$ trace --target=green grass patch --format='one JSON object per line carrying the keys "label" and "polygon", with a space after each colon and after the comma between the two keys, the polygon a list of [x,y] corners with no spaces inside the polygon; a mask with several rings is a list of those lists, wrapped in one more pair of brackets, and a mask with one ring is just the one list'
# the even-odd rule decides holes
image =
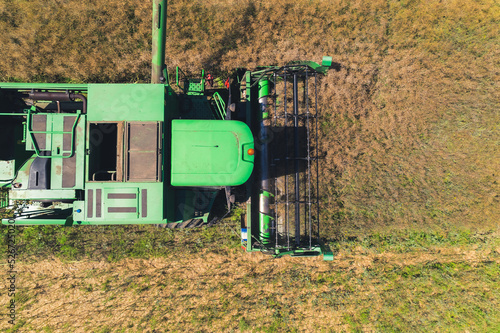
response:
{"label": "green grass patch", "polygon": [[[210,249],[214,251],[225,251],[239,246],[239,236],[236,232],[236,226],[229,222],[224,222],[219,225],[209,228],[204,227],[196,229],[178,230],[174,231],[167,228],[161,228],[151,225],[107,226],[75,226],[71,227],[57,226],[29,226],[17,227],[16,241],[17,251],[22,258],[36,258],[40,259],[55,256],[65,260],[100,259],[115,261],[125,258],[146,258],[166,256],[174,252],[180,255],[194,253],[202,249]],[[6,246],[8,229],[5,227],[0,228],[2,246]]]}

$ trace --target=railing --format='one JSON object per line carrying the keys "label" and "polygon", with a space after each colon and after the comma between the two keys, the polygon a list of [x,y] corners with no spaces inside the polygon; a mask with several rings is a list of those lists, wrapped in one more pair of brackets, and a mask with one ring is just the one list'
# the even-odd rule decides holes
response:
{"label": "railing", "polygon": [[[27,131],[30,137],[34,149],[37,156],[43,158],[71,158],[74,154],[74,137],[75,129],[80,118],[80,112],[77,112],[75,122],[73,123],[71,131],[34,131],[31,129],[32,115],[31,111],[33,111],[32,109],[28,109],[27,122]],[[55,154],[47,155],[43,155],[38,147],[36,138],[35,138],[34,134],[47,134],[51,135],[51,139],[53,142],[53,135],[58,135],[71,134],[71,149],[69,150],[60,149],[59,147],[56,149]]]}
{"label": "railing", "polygon": [[213,94],[213,98],[214,106],[216,110],[217,116],[219,116],[221,120],[224,120],[226,117],[226,105],[224,101],[218,92],[216,92]]}
{"label": "railing", "polygon": [[183,72],[179,67],[178,65],[176,68],[176,84],[179,88],[183,89],[182,88],[180,85],[180,74],[185,77],[186,77],[186,76]]}

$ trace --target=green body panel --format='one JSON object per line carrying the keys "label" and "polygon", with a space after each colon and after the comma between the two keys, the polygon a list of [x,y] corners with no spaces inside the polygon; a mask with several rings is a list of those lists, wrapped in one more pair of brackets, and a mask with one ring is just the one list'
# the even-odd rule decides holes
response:
{"label": "green body panel", "polygon": [[254,149],[252,132],[244,123],[236,121],[201,120],[173,120],[172,125],[172,140],[171,151],[172,157],[171,182],[172,186],[230,186],[243,184],[252,173],[254,157],[248,154],[248,149]]}
{"label": "green body panel", "polygon": [[15,223],[9,223],[9,219],[2,219],[1,222],[5,225],[37,225],[72,225],[72,222],[67,219],[14,219]]}
{"label": "green body panel", "polygon": [[151,183],[113,182],[88,182],[86,185],[84,201],[77,201],[73,206],[73,220],[79,222],[84,221],[90,224],[125,224],[150,223],[162,223],[164,219],[163,207],[158,200],[162,198],[163,188],[163,182]]}
{"label": "green body panel", "polygon": [[15,160],[6,160],[4,161],[0,161],[0,184],[2,184],[2,180],[8,180],[12,179],[15,175]]}
{"label": "green body panel", "polygon": [[10,195],[10,200],[32,200],[36,201],[43,200],[55,201],[62,200],[72,200],[76,199],[76,194],[75,190],[67,189],[61,189],[39,190],[31,190],[22,190],[12,191]]}
{"label": "green body panel", "polygon": [[124,120],[131,121],[163,121],[165,110],[165,86],[160,84],[89,84],[88,95],[88,121],[120,121]]}

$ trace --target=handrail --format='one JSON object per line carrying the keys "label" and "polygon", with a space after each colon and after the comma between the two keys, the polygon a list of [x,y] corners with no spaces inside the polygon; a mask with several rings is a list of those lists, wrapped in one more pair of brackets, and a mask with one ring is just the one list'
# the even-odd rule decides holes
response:
{"label": "handrail", "polygon": [[[80,112],[76,112],[76,118],[71,131],[33,131],[31,128],[31,121],[32,115],[31,113],[32,109],[30,108],[27,115],[27,130],[29,134],[37,157],[44,158],[71,158],[74,154],[75,151],[74,146],[74,137],[75,129],[80,118]],[[61,151],[61,155],[52,155],[46,156],[41,154],[35,139],[34,134],[71,134],[71,151],[69,151],[69,155],[64,156],[63,154],[68,152],[63,149]]]}
{"label": "handrail", "polygon": [[216,109],[217,112],[221,119],[222,120],[224,120],[226,115],[226,106],[224,101],[218,92],[215,92],[213,95],[213,99],[215,103]]}
{"label": "handrail", "polygon": [[176,85],[180,88],[182,89],[179,83],[180,83],[179,76],[179,71],[184,77],[186,76],[184,72],[181,70],[179,66],[176,66]]}
{"label": "handrail", "polygon": [[0,116],[26,116],[26,113],[0,113]]}

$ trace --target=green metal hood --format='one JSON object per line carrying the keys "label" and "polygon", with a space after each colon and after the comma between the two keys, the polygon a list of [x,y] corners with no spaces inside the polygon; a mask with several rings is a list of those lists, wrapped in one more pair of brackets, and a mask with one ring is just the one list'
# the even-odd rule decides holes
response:
{"label": "green metal hood", "polygon": [[234,186],[244,184],[252,173],[254,158],[253,154],[254,144],[253,137],[249,128],[245,123],[237,121],[207,120],[172,120],[171,181],[172,186]]}

